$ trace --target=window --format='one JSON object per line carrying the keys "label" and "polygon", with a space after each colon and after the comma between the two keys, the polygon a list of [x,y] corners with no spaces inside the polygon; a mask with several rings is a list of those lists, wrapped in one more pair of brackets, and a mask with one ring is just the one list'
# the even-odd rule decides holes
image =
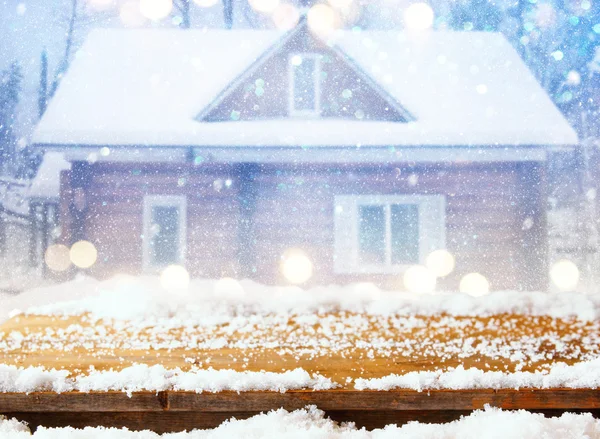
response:
{"label": "window", "polygon": [[290,81],[290,115],[295,116],[318,116],[320,112],[320,55],[316,54],[296,54],[289,57]]}
{"label": "window", "polygon": [[335,201],[335,268],[337,273],[398,273],[410,265],[423,263],[425,258],[431,251],[445,247],[445,200],[443,196],[415,195],[361,195],[357,196],[336,196]]}
{"label": "window", "polygon": [[186,200],[184,196],[145,196],[144,201],[144,216],[143,251],[144,267],[147,272],[173,264],[180,264],[184,262],[185,258],[186,230]]}

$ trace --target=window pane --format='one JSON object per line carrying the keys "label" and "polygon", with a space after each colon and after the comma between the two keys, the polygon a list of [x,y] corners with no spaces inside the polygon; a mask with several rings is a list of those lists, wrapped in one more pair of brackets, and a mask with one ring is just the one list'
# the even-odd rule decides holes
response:
{"label": "window pane", "polygon": [[419,243],[418,206],[411,204],[403,205],[399,204],[391,205],[391,256],[392,264],[410,264],[419,262]]}
{"label": "window pane", "polygon": [[317,101],[316,91],[315,87],[316,83],[316,59],[313,57],[302,57],[299,64],[292,63],[294,88],[293,90],[294,98],[293,106],[295,111],[316,111]]}
{"label": "window pane", "polygon": [[175,206],[152,206],[152,230],[153,234],[151,244],[151,251],[153,263],[160,265],[170,264],[179,262],[179,209]]}
{"label": "window pane", "polygon": [[374,264],[385,264],[385,211],[384,206],[359,206],[359,259],[361,263]]}

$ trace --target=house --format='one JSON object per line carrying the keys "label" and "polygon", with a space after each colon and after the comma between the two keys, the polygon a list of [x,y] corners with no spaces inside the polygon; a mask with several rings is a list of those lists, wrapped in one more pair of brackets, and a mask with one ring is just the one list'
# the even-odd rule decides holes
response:
{"label": "house", "polygon": [[64,159],[63,152],[49,152],[45,153],[35,176],[31,181],[27,193],[27,203],[29,210],[29,266],[38,268],[42,275],[48,269],[44,263],[44,254],[47,248],[55,242],[60,236],[59,211],[60,201],[60,179],[62,171],[69,171],[71,167],[70,163]]}
{"label": "house", "polygon": [[73,166],[62,178],[60,216],[64,243],[87,239],[98,249],[98,260],[89,271],[99,277],[121,272],[154,272],[170,264],[184,264],[193,276],[250,278],[269,283],[285,283],[280,271],[281,257],[292,249],[301,249],[315,267],[310,283],[343,283],[365,280],[399,288],[399,276],[411,265],[423,263],[430,251],[446,248],[455,256],[456,269],[441,281],[442,288],[456,288],[462,275],[472,272],[482,273],[495,289],[545,289],[547,283],[546,162],[548,149],[576,145],[577,136],[510,45],[499,33],[433,32],[416,35],[395,31],[340,31],[327,40],[314,36],[303,22],[290,32],[255,30],[95,30],[88,36],[34,133],[33,142],[40,149],[63,152]]}
{"label": "house", "polygon": [[43,262],[45,249],[58,238],[59,227],[58,220],[58,209],[60,198],[59,178],[61,171],[70,169],[70,163],[64,160],[62,153],[48,152],[44,156],[34,179],[30,180],[5,177],[0,179],[0,291],[16,292],[39,285],[45,282],[42,276],[46,268]]}

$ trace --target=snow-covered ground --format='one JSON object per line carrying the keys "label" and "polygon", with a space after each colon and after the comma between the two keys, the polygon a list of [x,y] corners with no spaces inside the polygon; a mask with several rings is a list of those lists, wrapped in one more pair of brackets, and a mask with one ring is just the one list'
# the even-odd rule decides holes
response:
{"label": "snow-covered ground", "polygon": [[245,420],[232,419],[211,430],[198,430],[160,435],[149,431],[135,432],[126,429],[104,428],[86,428],[81,430],[70,428],[38,428],[34,434],[30,433],[27,426],[14,420],[0,419],[0,436],[4,439],[24,439],[28,438],[43,439],[180,439],[260,438],[297,439],[444,439],[501,439],[533,438],[556,439],[589,439],[600,438],[600,421],[593,418],[591,414],[574,414],[566,413],[559,417],[546,418],[542,415],[521,411],[510,412],[487,407],[457,421],[445,424],[427,424],[414,422],[401,426],[389,425],[384,428],[371,431],[356,428],[353,424],[338,424],[326,417],[323,411],[311,406],[304,409],[288,412],[282,409],[254,416]]}
{"label": "snow-covered ground", "polygon": [[346,286],[331,285],[307,289],[291,286],[265,286],[249,280],[238,281],[230,278],[215,280],[193,280],[181,287],[174,281],[170,287],[155,276],[117,276],[104,282],[83,276],[67,283],[33,289],[2,301],[0,305],[0,322],[19,313],[68,316],[88,313],[98,319],[132,320],[153,325],[162,318],[183,324],[192,320],[198,324],[228,321],[232,315],[247,314],[298,314],[333,311],[359,312],[374,315],[422,315],[481,316],[507,313],[512,314],[593,320],[600,318],[600,294],[499,291],[478,297],[456,292],[421,294],[381,290],[371,283],[359,283]]}

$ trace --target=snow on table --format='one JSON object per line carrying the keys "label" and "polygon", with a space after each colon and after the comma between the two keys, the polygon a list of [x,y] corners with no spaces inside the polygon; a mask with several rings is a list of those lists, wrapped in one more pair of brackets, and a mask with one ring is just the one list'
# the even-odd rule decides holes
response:
{"label": "snow on table", "polygon": [[[186,290],[163,290],[157,278],[120,277],[103,282],[83,278],[68,284],[24,293],[9,306],[29,309],[23,313],[16,312],[0,326],[0,347],[5,365],[0,368],[0,388],[3,392],[121,390],[129,393],[138,390],[246,391],[250,390],[331,389],[437,389],[547,387],[597,388],[600,381],[600,322],[596,295],[505,292],[477,299],[463,294],[414,295],[381,291],[369,284],[304,290],[290,287],[271,287],[228,279],[217,281],[193,281]],[[52,298],[69,291],[78,296],[76,300],[52,304]]]}
{"label": "snow on table", "polygon": [[25,439],[29,438],[52,439],[88,438],[103,439],[195,439],[208,438],[215,439],[244,437],[248,438],[359,439],[421,439],[434,438],[438,439],[471,438],[483,439],[494,438],[512,439],[531,438],[561,439],[596,438],[600,436],[600,421],[593,418],[591,414],[577,414],[565,413],[559,417],[547,418],[540,414],[535,414],[524,411],[504,411],[487,407],[459,420],[444,424],[421,423],[415,422],[401,426],[389,425],[384,428],[371,431],[356,428],[353,424],[339,424],[326,417],[323,411],[313,406],[291,412],[281,409],[257,415],[245,420],[232,419],[211,430],[195,430],[188,432],[161,435],[148,431],[131,431],[124,429],[98,427],[94,428],[76,429],[71,427],[59,428],[39,428],[31,435],[27,426],[15,420],[0,419],[0,433],[3,439]]}

